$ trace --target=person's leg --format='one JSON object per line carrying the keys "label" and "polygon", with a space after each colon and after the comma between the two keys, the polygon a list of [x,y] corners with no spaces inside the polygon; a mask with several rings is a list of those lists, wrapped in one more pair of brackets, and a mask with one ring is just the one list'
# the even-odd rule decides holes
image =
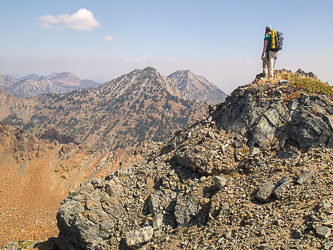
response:
{"label": "person's leg", "polygon": [[274,59],[276,55],[276,52],[271,51],[269,52],[268,65],[268,78],[269,80],[273,80],[274,78],[274,67],[273,69],[274,63]]}
{"label": "person's leg", "polygon": [[269,62],[267,53],[266,53],[264,58],[263,61],[263,73],[266,79],[268,76],[268,62]]}

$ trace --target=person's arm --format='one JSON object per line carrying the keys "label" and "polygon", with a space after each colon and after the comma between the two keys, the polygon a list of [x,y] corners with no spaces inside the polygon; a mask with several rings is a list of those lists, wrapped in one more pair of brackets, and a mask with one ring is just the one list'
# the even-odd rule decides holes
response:
{"label": "person's arm", "polygon": [[264,59],[264,55],[268,45],[268,40],[264,40],[264,46],[261,58],[263,60]]}

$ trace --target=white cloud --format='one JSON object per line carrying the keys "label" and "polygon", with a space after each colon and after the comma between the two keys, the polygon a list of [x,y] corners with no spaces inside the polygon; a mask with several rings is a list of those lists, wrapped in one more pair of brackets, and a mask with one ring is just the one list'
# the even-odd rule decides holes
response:
{"label": "white cloud", "polygon": [[154,58],[149,58],[145,56],[141,58],[135,58],[127,59],[129,58],[122,60],[125,62],[146,62],[154,60],[152,59]]}
{"label": "white cloud", "polygon": [[40,27],[47,28],[52,28],[57,27],[61,29],[65,27],[69,29],[71,29],[89,31],[94,28],[100,27],[100,23],[95,19],[92,12],[84,8],[80,9],[75,13],[71,15],[66,14],[64,15],[59,15],[55,16],[49,15],[41,16],[37,18],[37,23],[42,26]]}
{"label": "white cloud", "polygon": [[103,36],[103,39],[106,41],[113,41],[114,39],[115,38],[111,35],[106,35],[108,36]]}
{"label": "white cloud", "polygon": [[246,63],[252,63],[252,61],[253,60],[249,59],[244,62]]}
{"label": "white cloud", "polygon": [[38,23],[44,28],[52,28],[51,24],[55,24],[59,22],[55,16],[49,15],[44,15],[46,16],[42,16],[38,18]]}

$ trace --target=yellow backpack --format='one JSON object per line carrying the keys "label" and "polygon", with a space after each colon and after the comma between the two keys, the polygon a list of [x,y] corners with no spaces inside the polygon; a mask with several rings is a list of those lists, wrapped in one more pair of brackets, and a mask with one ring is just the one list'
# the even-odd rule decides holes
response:
{"label": "yellow backpack", "polygon": [[274,28],[271,32],[271,49],[274,50],[276,49],[275,32]]}
{"label": "yellow backpack", "polygon": [[270,50],[277,52],[277,51],[282,50],[284,39],[283,33],[272,29],[271,34],[271,41]]}

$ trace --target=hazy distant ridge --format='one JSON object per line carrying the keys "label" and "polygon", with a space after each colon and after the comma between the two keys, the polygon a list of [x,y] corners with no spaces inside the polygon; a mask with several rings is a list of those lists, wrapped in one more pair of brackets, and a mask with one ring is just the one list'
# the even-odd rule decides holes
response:
{"label": "hazy distant ridge", "polygon": [[89,87],[97,87],[102,84],[89,80],[80,78],[73,74],[68,72],[64,72],[62,73],[54,73],[48,76],[39,76],[35,74],[31,74],[27,76],[17,79],[10,76],[4,76],[0,74],[0,88],[1,88],[9,92],[15,96],[20,98],[34,96],[39,94],[48,93],[57,93],[55,94],[66,93],[72,91],[76,89],[83,89]]}

